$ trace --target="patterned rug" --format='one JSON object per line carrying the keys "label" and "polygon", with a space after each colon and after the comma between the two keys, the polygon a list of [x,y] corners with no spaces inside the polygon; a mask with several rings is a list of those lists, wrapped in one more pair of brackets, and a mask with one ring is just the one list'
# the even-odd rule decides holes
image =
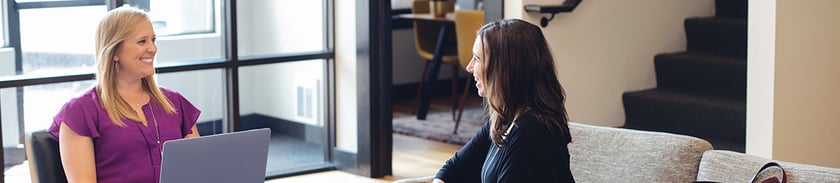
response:
{"label": "patterned rug", "polygon": [[469,108],[464,108],[463,114],[457,134],[452,133],[455,124],[450,110],[438,111],[430,111],[427,115],[427,120],[417,120],[415,115],[407,115],[395,116],[393,119],[393,131],[395,133],[448,143],[452,144],[463,145],[476,134],[483,124],[484,112],[482,107],[471,107]]}

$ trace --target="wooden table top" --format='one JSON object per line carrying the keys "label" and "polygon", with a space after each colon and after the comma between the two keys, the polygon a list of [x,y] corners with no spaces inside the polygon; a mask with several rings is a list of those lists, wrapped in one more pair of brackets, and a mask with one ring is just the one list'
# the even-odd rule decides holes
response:
{"label": "wooden table top", "polygon": [[448,13],[443,17],[435,17],[431,14],[401,14],[397,15],[398,18],[414,20],[423,20],[427,21],[444,22],[453,22],[455,21],[454,14],[452,13]]}

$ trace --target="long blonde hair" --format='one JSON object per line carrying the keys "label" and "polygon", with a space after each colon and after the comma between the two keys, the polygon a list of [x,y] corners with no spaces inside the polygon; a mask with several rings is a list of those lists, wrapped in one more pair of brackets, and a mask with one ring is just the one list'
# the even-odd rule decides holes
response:
{"label": "long blonde hair", "polygon": [[[119,49],[123,41],[136,32],[136,26],[144,21],[150,21],[148,14],[144,11],[136,8],[125,5],[108,12],[99,23],[96,33],[96,48],[95,59],[98,69],[96,74],[97,86],[96,90],[103,107],[114,124],[123,127],[127,125],[120,119],[124,118],[144,123],[146,123],[145,117],[138,116],[137,114],[127,102],[123,100],[116,88],[116,73],[118,68],[113,58]],[[154,76],[149,76],[142,79],[143,88],[155,99],[162,105],[165,112],[169,114],[175,114],[176,112],[173,106],[160,90],[155,80]]]}

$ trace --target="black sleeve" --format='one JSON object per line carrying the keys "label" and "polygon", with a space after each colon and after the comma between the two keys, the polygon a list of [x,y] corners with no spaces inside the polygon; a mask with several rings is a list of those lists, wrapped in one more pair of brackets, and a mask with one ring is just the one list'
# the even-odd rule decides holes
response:
{"label": "black sleeve", "polygon": [[453,183],[470,182],[481,182],[481,170],[489,148],[492,143],[489,137],[489,123],[485,123],[475,136],[470,139],[452,158],[451,157],[439,171],[435,177],[444,181]]}
{"label": "black sleeve", "polygon": [[564,133],[555,130],[551,130],[531,116],[526,116],[525,118],[517,122],[515,130],[506,140],[505,152],[507,157],[499,173],[498,182],[502,183],[525,182],[542,182],[561,183],[574,182],[570,169],[570,163],[568,150],[566,140],[563,140]]}

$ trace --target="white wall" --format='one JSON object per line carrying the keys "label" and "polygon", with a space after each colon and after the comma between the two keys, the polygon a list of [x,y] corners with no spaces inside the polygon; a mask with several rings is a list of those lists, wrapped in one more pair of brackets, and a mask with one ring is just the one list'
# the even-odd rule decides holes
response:
{"label": "white wall", "polygon": [[[273,117],[315,126],[322,126],[323,122],[312,118],[299,117],[297,114],[298,109],[297,102],[297,87],[302,87],[313,91],[313,104],[321,100],[320,108],[325,104],[322,96],[324,92],[316,91],[319,84],[323,84],[324,66],[324,61],[320,60],[313,60],[311,61],[302,61],[278,64],[262,65],[244,67],[240,68],[240,79],[241,83],[249,83],[245,85],[240,85],[240,99],[244,99],[240,102],[240,106],[247,106],[248,112],[243,108],[240,113],[244,115],[249,114],[261,114]],[[309,108],[313,113],[317,113],[317,108]],[[311,116],[316,117],[323,114],[314,114]]]}
{"label": "white wall", "polygon": [[[749,67],[748,72],[772,73],[773,83],[766,82],[758,84],[748,85],[748,90],[772,89],[771,112],[764,108],[753,109],[748,107],[748,118],[748,128],[748,132],[765,132],[762,137],[772,137],[768,139],[748,138],[747,144],[755,143],[760,145],[751,145],[752,149],[747,149],[748,153],[765,156],[770,154],[772,159],[840,168],[840,143],[836,135],[840,128],[840,120],[836,116],[836,109],[840,108],[840,72],[836,72],[840,65],[840,35],[840,22],[835,21],[840,14],[836,9],[840,6],[840,1],[820,0],[795,1],[791,0],[777,0],[773,2],[751,2],[750,11],[762,12],[769,16],[753,17],[749,21],[767,22],[770,17],[775,17],[775,37],[774,52],[762,47],[748,47],[750,52],[760,52],[756,55],[775,54],[774,56],[750,57],[748,62],[754,62],[773,64],[773,66]],[[767,27],[750,27],[749,38],[768,38],[766,32],[753,29]],[[756,106],[764,97],[753,100],[748,96],[749,106]],[[758,75],[748,75],[748,82],[764,80]],[[772,125],[770,132],[765,128],[755,126],[760,125]],[[757,59],[773,59],[767,61]]]}
{"label": "white wall", "polygon": [[[3,134],[11,134],[2,136],[4,147],[15,147],[20,143],[19,132],[17,104],[17,93],[15,88],[4,88],[0,90],[0,109],[2,113],[0,115],[2,123]],[[11,76],[15,75],[15,57],[14,48],[0,48],[0,73],[0,77],[5,76]]]}
{"label": "white wall", "polygon": [[357,134],[358,125],[357,124],[358,114],[357,105],[358,103],[357,96],[356,40],[356,1],[338,0],[333,3],[335,3],[335,36],[336,46],[335,50],[336,100],[336,149],[353,153],[357,152],[358,145]]}
{"label": "white wall", "polygon": [[[607,126],[622,126],[625,122],[623,104],[621,97],[624,92],[652,88],[656,86],[653,62],[654,55],[661,53],[684,51],[686,47],[685,32],[683,26],[684,19],[690,17],[714,16],[714,2],[710,0],[678,1],[668,0],[597,0],[595,1],[582,1],[574,12],[558,14],[543,31],[548,41],[556,61],[559,79],[567,94],[567,107],[571,121]],[[555,0],[505,0],[505,19],[520,18],[538,25],[541,17],[547,14],[528,13],[523,11],[524,4],[556,5],[562,3]]]}
{"label": "white wall", "polygon": [[776,31],[776,0],[768,1],[755,1],[748,3],[748,23],[747,82],[746,153],[768,158],[772,158],[773,133],[774,129],[773,120],[774,98],[774,88]]}

